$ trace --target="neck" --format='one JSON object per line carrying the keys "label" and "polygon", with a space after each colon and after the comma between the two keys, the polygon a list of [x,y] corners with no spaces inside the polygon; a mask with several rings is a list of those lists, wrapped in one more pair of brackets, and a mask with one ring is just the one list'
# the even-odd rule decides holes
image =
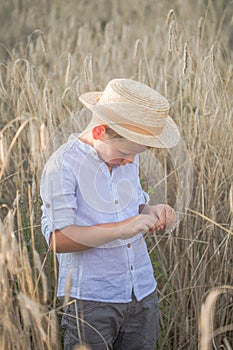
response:
{"label": "neck", "polygon": [[107,166],[110,172],[111,173],[112,173],[112,169],[113,167],[105,163]]}
{"label": "neck", "polygon": [[80,140],[85,143],[91,145],[93,148],[94,146],[93,140],[91,132],[86,132],[88,133],[81,133],[79,137],[78,136],[79,140]]}
{"label": "neck", "polygon": [[[78,137],[80,141],[84,142],[84,143],[88,144],[93,147],[94,147],[94,144],[91,132],[89,132],[85,133],[80,134],[80,136]],[[113,167],[109,165],[106,163],[105,163],[108,168],[110,172],[111,173],[112,173],[112,169]]]}

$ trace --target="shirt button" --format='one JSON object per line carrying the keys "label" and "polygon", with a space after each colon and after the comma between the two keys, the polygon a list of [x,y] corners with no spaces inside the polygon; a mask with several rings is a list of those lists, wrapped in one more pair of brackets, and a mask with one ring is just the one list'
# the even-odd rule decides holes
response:
{"label": "shirt button", "polygon": [[50,204],[48,202],[46,205],[46,208],[50,208]]}
{"label": "shirt button", "polygon": [[130,242],[129,244],[128,242],[127,247],[130,248],[131,246]]}
{"label": "shirt button", "polygon": [[115,200],[115,204],[118,204],[118,200]]}
{"label": "shirt button", "polygon": [[133,270],[133,266],[131,264],[130,269]]}

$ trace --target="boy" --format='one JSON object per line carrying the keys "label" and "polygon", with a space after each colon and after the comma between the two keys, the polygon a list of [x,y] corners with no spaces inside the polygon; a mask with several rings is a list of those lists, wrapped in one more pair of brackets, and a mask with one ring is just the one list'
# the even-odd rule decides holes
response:
{"label": "boy", "polygon": [[81,102],[93,112],[92,122],[81,134],[71,135],[67,143],[54,153],[47,163],[43,172],[41,183],[42,211],[42,231],[49,245],[57,254],[59,264],[58,297],[63,297],[69,292],[70,301],[66,307],[62,320],[62,326],[64,330],[64,350],[72,349],[74,345],[86,343],[94,350],[112,349],[117,350],[154,350],[158,332],[158,305],[156,291],[156,283],[143,234],[149,231],[173,228],[176,220],[174,210],[167,205],[148,206],[148,195],[140,188],[138,154],[146,151],[148,147],[170,148],[179,142],[179,133],[175,124],[168,115],[169,105],[166,99],[157,92],[144,84],[128,79],[112,79],[103,92],[89,92],[80,96]]}

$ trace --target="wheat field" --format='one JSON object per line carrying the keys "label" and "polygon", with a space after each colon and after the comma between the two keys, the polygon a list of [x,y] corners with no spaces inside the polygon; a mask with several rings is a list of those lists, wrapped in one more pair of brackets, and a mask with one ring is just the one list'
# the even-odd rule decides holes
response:
{"label": "wheat field", "polygon": [[[40,231],[41,200],[39,195],[40,177],[44,163],[53,150],[63,142],[71,132],[79,132],[89,120],[90,116],[87,111],[83,111],[77,96],[86,91],[102,90],[110,79],[120,77],[138,80],[151,86],[167,97],[170,103],[170,113],[179,127],[189,164],[189,168],[181,155],[155,151],[153,157],[144,156],[143,166],[151,175],[146,188],[151,194],[152,200],[158,201],[162,198],[170,204],[174,204],[179,186],[184,186],[182,202],[179,208],[182,220],[174,233],[147,236],[148,247],[157,280],[160,310],[160,336],[157,349],[170,350],[188,350],[233,349],[233,240],[233,109],[232,104],[233,2],[221,0],[189,1],[171,0],[100,0],[96,1],[74,0],[42,0],[38,2],[31,0],[0,0],[0,211],[0,350],[45,349],[62,349],[62,337],[59,324],[62,313],[62,306],[56,298],[57,269],[56,258],[48,249]],[[183,169],[181,182],[174,160],[176,155]]]}

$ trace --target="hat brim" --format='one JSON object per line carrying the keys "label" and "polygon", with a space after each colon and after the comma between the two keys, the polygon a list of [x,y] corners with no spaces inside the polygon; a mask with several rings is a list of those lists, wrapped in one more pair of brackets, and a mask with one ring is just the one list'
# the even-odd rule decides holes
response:
{"label": "hat brim", "polygon": [[177,145],[180,139],[180,135],[177,127],[175,123],[170,116],[167,117],[165,125],[161,134],[157,135],[147,135],[132,131],[122,127],[120,123],[113,122],[110,116],[117,112],[114,111],[106,105],[97,104],[100,96],[102,92],[89,92],[83,94],[79,97],[80,101],[89,109],[93,112],[97,114],[100,119],[108,125],[121,136],[135,143],[144,145],[149,147],[162,148],[171,148]]}
{"label": "hat brim", "polygon": [[102,93],[103,92],[99,92],[93,91],[95,92],[88,92],[83,94],[79,96],[79,99],[87,108],[92,109],[97,103]]}

